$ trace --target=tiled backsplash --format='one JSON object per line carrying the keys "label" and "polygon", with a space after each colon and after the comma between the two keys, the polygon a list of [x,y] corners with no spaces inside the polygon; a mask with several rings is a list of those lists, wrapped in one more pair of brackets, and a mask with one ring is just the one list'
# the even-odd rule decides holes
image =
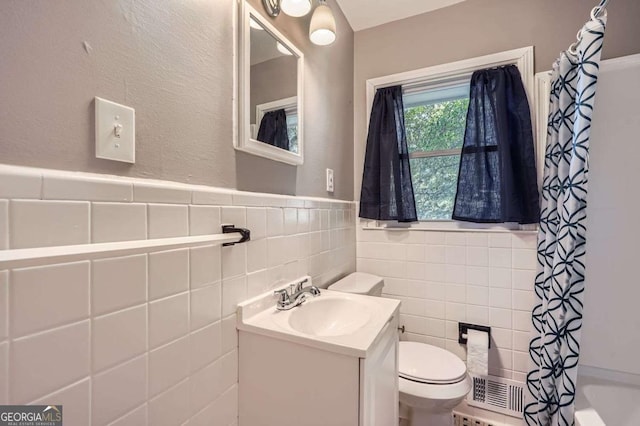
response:
{"label": "tiled backsplash", "polygon": [[299,276],[310,274],[318,285],[325,285],[355,269],[354,203],[338,201],[257,194],[195,186],[6,166],[0,166],[0,249],[39,247],[221,233],[220,223],[231,223],[252,230],[252,241],[231,247],[210,246],[138,253],[120,257],[78,258],[59,265],[47,261],[0,272],[0,403],[63,403],[66,425],[205,425],[231,425],[237,422],[237,342],[235,326],[235,304]]}
{"label": "tiled backsplash", "polygon": [[533,291],[536,261],[536,234],[532,232],[443,231],[362,229],[358,226],[357,239],[357,270],[383,276],[385,280],[384,295],[402,300],[401,311],[401,322],[406,328],[404,339],[430,343],[450,350],[466,361],[466,346],[458,344],[458,325],[460,321],[491,326],[493,343],[489,356],[489,373],[501,377],[524,381],[529,363],[528,348],[531,325],[530,316],[534,301]]}

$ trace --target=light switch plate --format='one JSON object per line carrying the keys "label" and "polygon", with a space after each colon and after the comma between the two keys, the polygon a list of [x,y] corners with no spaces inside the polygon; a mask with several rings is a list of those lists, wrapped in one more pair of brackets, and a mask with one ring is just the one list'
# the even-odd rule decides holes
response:
{"label": "light switch plate", "polygon": [[333,169],[326,168],[326,188],[327,192],[334,192],[334,173]]}
{"label": "light switch plate", "polygon": [[122,105],[97,97],[95,97],[95,123],[96,157],[98,158],[130,163],[135,163],[135,109]]}

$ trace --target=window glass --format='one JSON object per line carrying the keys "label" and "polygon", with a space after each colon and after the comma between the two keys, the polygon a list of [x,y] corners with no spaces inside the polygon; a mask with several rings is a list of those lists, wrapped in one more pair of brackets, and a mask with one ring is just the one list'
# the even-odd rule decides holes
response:
{"label": "window glass", "polygon": [[437,220],[450,220],[454,205],[461,149],[463,144],[467,111],[469,100],[469,82],[459,83],[443,87],[423,87],[406,89],[403,98],[405,111],[405,125],[410,157],[412,177],[418,217],[422,221]]}
{"label": "window glass", "polygon": [[286,116],[287,126],[287,130],[289,141],[289,150],[292,152],[299,153],[298,148],[298,117],[297,113],[293,114],[288,112]]}

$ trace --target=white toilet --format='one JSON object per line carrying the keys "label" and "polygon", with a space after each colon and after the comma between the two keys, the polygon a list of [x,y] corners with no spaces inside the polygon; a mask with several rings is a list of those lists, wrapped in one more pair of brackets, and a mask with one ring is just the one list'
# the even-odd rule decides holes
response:
{"label": "white toilet", "polygon": [[[462,401],[471,389],[471,381],[467,373],[466,366],[457,356],[450,352],[435,346],[416,342],[404,342],[399,343],[399,398],[401,405],[401,414],[408,411],[409,425],[414,426],[449,426],[453,425],[452,414],[452,409]],[[373,296],[381,296],[384,283],[382,278],[374,275],[360,272],[355,272],[329,286],[330,290]]]}

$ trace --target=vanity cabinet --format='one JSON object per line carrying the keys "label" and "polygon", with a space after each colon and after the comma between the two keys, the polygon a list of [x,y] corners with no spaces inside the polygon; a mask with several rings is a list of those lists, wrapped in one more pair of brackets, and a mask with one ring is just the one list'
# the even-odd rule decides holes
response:
{"label": "vanity cabinet", "polygon": [[398,408],[398,399],[399,395],[398,382],[398,320],[395,314],[381,334],[380,338],[373,348],[370,355],[365,358],[360,358],[360,412],[359,425],[364,426],[373,425],[377,426],[388,425],[397,425],[399,417]]}
{"label": "vanity cabinet", "polygon": [[328,349],[240,329],[239,334],[239,426],[393,426],[398,424],[398,378],[397,374],[398,352],[398,307],[381,328],[364,353],[353,355],[347,346]]}

